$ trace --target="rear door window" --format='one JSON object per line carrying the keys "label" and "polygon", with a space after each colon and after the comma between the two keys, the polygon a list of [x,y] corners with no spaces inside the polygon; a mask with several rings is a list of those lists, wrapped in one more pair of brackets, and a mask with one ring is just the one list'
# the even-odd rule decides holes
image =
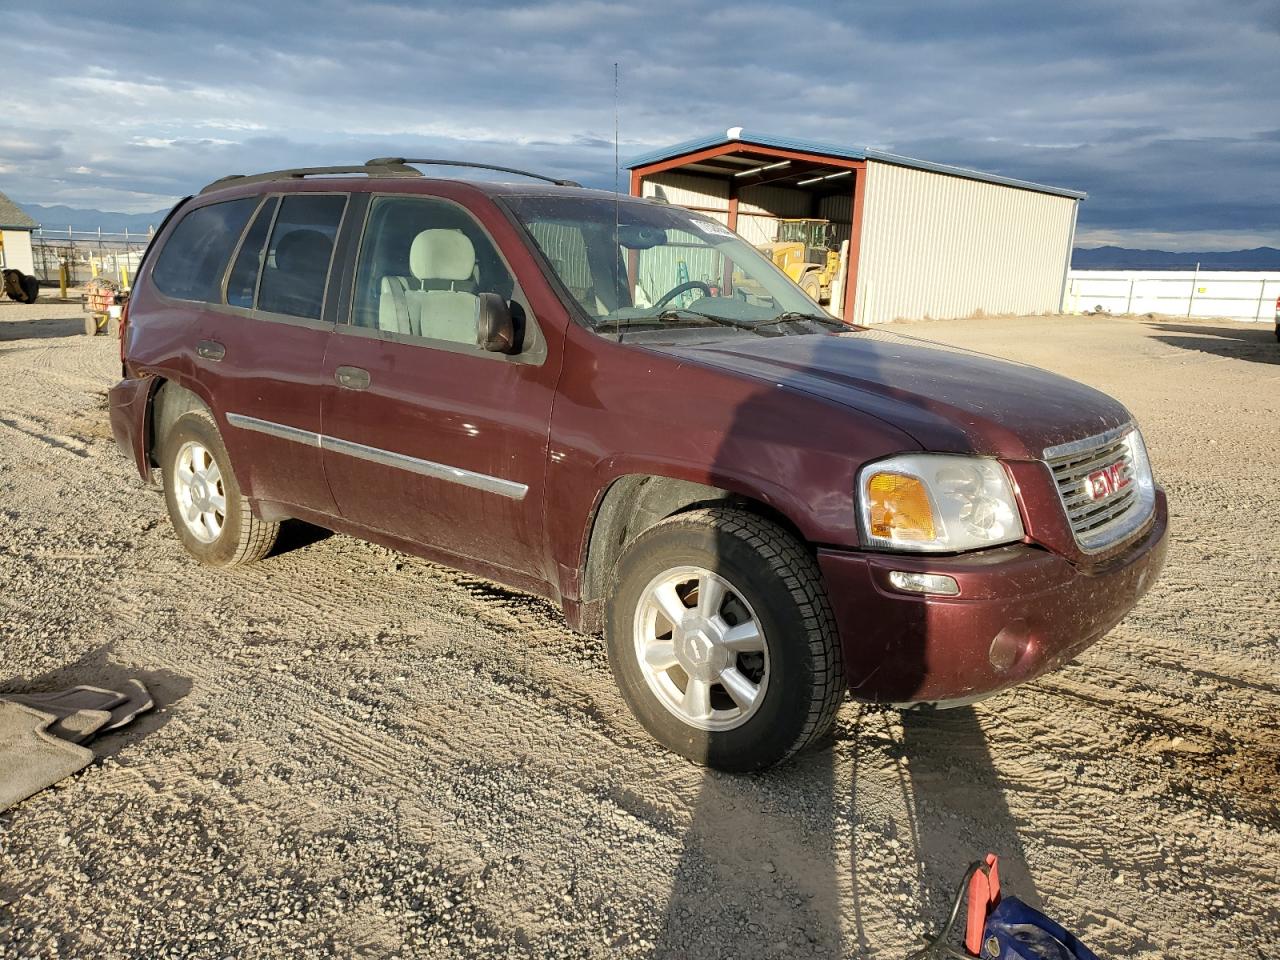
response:
{"label": "rear door window", "polygon": [[207,205],[193,210],[178,223],[161,251],[152,275],[156,288],[167,296],[179,299],[213,303],[222,302],[222,280],[230,257],[243,230],[259,201],[256,196]]}
{"label": "rear door window", "polygon": [[267,246],[258,291],[257,310],[313,320],[320,320],[335,239],[347,199],[345,195],[321,194],[297,194],[283,197]]}
{"label": "rear door window", "polygon": [[226,296],[226,302],[230,305],[251,309],[254,305],[257,283],[268,234],[278,201],[277,197],[271,197],[263,204],[244,238],[228,278]]}

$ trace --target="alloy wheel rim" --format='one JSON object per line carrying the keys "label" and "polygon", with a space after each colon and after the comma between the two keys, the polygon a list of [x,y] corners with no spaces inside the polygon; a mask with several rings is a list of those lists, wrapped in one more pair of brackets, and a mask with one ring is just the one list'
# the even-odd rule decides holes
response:
{"label": "alloy wheel rim", "polygon": [[638,664],[648,686],[664,708],[689,726],[708,731],[726,731],[740,726],[755,716],[765,697],[770,674],[768,646],[762,625],[744,595],[722,576],[699,566],[680,566],[656,575],[641,593],[634,620],[634,647]]}
{"label": "alloy wheel rim", "polygon": [[211,452],[199,441],[186,441],[179,450],[175,462],[175,491],[180,514],[189,532],[202,543],[212,543],[220,537],[226,518],[226,492],[220,469]]}

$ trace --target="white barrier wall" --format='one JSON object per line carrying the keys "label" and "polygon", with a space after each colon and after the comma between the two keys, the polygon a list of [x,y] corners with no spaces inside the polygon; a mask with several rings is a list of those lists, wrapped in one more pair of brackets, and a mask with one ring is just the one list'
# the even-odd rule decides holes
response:
{"label": "white barrier wall", "polygon": [[1118,314],[1154,313],[1179,316],[1273,322],[1275,317],[1277,300],[1280,295],[1280,272],[1136,271],[1070,270],[1062,309],[1067,312],[1103,311]]}
{"label": "white barrier wall", "polygon": [[27,274],[35,273],[30,235],[29,231],[21,230],[5,230],[0,232],[0,266],[9,269],[16,269]]}

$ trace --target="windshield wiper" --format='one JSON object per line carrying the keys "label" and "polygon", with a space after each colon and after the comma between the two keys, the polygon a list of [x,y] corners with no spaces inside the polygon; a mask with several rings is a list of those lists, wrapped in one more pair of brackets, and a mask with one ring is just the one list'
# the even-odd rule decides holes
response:
{"label": "windshield wiper", "polygon": [[685,308],[665,310],[656,315],[655,319],[663,321],[673,321],[693,318],[709,320],[719,325],[751,331],[760,326],[775,322],[771,320],[766,322],[758,321],[747,321],[706,313]]}
{"label": "windshield wiper", "polygon": [[750,322],[750,329],[788,322],[813,321],[835,328],[845,328],[844,323],[824,314],[796,311],[786,311],[772,318]]}

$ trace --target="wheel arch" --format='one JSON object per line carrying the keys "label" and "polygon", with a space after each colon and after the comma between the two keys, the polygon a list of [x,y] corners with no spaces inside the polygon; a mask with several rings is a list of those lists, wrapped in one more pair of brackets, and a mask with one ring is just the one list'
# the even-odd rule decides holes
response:
{"label": "wheel arch", "polygon": [[791,534],[808,550],[807,541],[797,525],[783,513],[760,500],[727,489],[689,480],[654,474],[629,474],[616,478],[600,496],[590,519],[590,530],[585,538],[580,565],[580,601],[577,605],[577,627],[587,632],[597,632],[603,627],[603,602],[606,597],[610,574],[625,548],[642,533],[668,517],[697,508],[717,504],[731,506],[773,521]]}
{"label": "wheel arch", "polygon": [[185,413],[195,410],[201,410],[211,413],[210,405],[196,393],[174,380],[156,376],[148,402],[146,425],[147,432],[146,449],[149,464],[153,468],[159,467],[158,448],[161,439],[176,420]]}

